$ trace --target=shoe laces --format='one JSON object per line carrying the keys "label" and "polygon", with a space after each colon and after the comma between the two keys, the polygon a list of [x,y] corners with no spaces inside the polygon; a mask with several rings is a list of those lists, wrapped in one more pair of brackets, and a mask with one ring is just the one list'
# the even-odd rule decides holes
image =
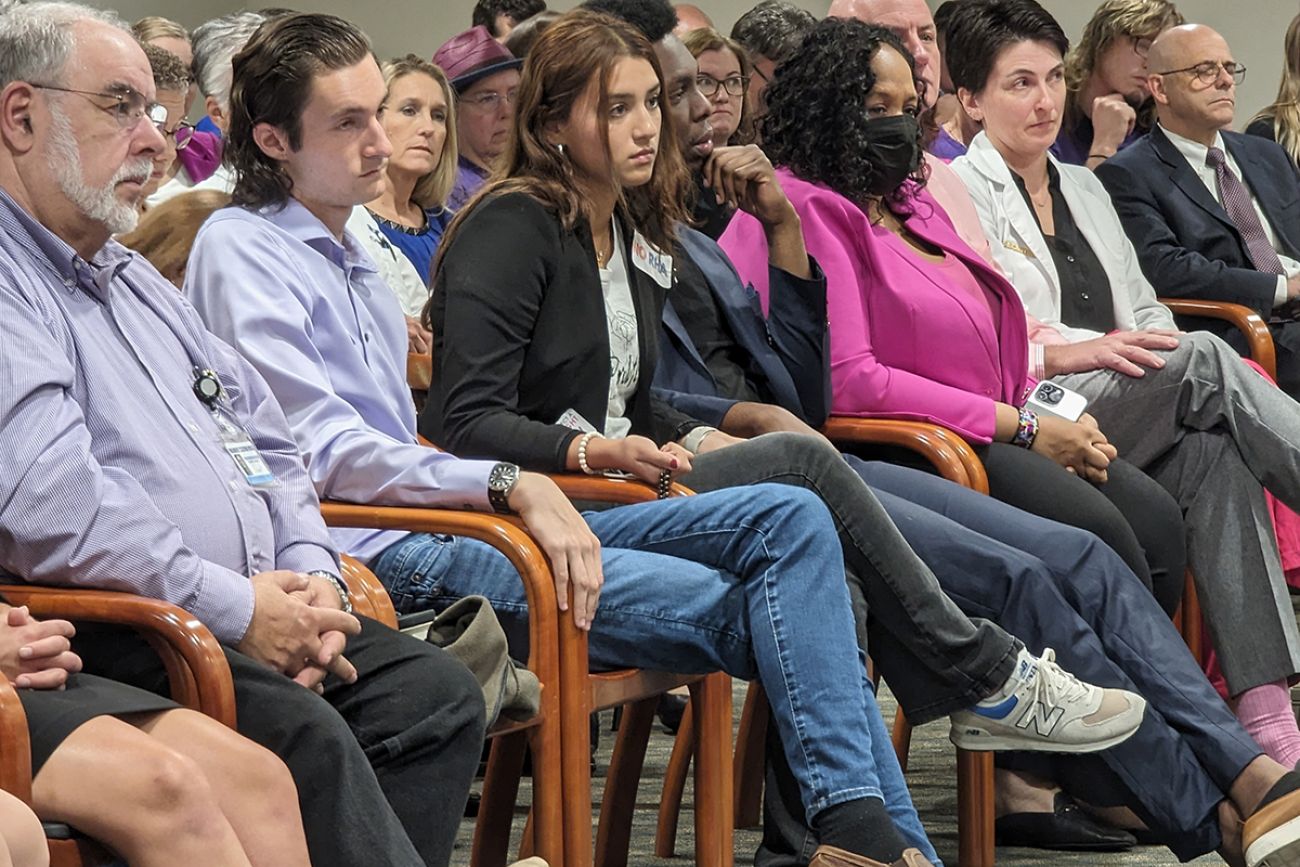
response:
{"label": "shoe laces", "polygon": [[1037,662],[1038,668],[1031,692],[1031,698],[1048,706],[1055,706],[1087,697],[1092,689],[1055,662],[1055,654],[1053,649],[1047,648]]}

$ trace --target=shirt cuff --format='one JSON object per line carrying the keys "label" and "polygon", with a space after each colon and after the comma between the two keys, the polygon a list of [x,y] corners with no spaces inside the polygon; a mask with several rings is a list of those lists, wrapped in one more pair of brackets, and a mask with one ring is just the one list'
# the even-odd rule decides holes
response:
{"label": "shirt cuff", "polygon": [[488,498],[488,482],[491,471],[500,462],[492,460],[464,460],[451,458],[441,460],[432,467],[433,484],[430,493],[436,496],[440,505],[478,511],[493,511]]}
{"label": "shirt cuff", "polygon": [[341,574],[339,563],[328,549],[313,543],[304,542],[293,544],[277,553],[276,568],[305,574],[315,571],[325,571],[337,576]]}
{"label": "shirt cuff", "polygon": [[191,613],[203,623],[222,644],[234,645],[243,639],[252,618],[254,610],[254,590],[248,577],[207,561],[203,561],[202,568],[201,585]]}
{"label": "shirt cuff", "polygon": [[1277,308],[1286,304],[1288,300],[1288,281],[1286,275],[1278,275],[1273,307]]}

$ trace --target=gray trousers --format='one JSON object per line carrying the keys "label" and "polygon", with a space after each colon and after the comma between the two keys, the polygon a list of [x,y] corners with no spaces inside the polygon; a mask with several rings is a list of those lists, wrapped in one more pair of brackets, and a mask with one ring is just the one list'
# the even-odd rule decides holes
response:
{"label": "gray trousers", "polygon": [[1239,355],[1220,339],[1204,331],[1182,335],[1179,348],[1162,354],[1167,365],[1138,379],[1107,370],[1059,376],[1055,380],[1089,397],[1088,409],[1123,458],[1147,472],[1174,496],[1185,513],[1188,560],[1229,691],[1233,694],[1300,673],[1300,640],[1263,488],[1300,512],[1300,405],[1243,363]]}

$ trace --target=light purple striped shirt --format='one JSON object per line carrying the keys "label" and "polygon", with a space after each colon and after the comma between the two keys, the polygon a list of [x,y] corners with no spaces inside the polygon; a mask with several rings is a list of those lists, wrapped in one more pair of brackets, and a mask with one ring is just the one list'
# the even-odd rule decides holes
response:
{"label": "light purple striped shirt", "polygon": [[[303,205],[292,198],[283,209],[248,210],[231,206],[215,213],[200,230],[188,262],[184,290],[211,330],[234,346],[261,372],[283,407],[321,498],[394,506],[443,507],[488,510],[487,480],[495,461],[466,460],[417,444],[415,411],[406,379],[407,333],[400,305],[357,238],[346,232],[342,243]],[[368,563],[406,534],[394,531],[332,529],[339,548]]]}
{"label": "light purple striped shirt", "polygon": [[[337,571],[337,561],[312,488],[283,415],[262,378],[231,349],[206,331],[192,306],[145,260],[111,241],[88,263],[0,190],[0,572],[34,583],[129,591],[180,605],[206,624],[221,641],[237,644],[250,624],[254,605],[250,575],[273,569]],[[251,487],[221,443],[217,422],[192,391],[196,367],[217,371],[232,409],[277,480],[271,487]]]}

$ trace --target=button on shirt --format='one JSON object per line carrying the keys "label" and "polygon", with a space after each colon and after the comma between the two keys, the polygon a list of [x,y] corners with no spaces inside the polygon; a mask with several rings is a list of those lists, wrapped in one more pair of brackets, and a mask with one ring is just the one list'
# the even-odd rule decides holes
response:
{"label": "button on shirt", "polygon": [[[213,215],[199,231],[188,265],[184,289],[211,330],[237,348],[265,378],[284,410],[321,498],[396,506],[468,508],[488,511],[487,480],[495,461],[464,461],[417,443],[415,410],[406,381],[407,335],[400,305],[355,236],[345,231],[341,243],[311,212],[294,199],[281,209],[226,208]],[[367,562],[407,534],[396,531],[331,529],[339,548]]]}
{"label": "button on shirt", "polygon": [[[1208,148],[1204,145],[1176,134],[1162,126],[1162,131],[1187,160],[1193,170],[1206,186],[1215,201],[1222,205],[1219,195],[1215,169],[1207,163]],[[1270,245],[1278,253],[1284,272],[1278,279],[1274,302],[1275,308],[1288,302],[1287,280],[1300,274],[1300,262],[1290,258],[1281,252],[1275,232],[1252,190],[1251,201]],[[1249,184],[1243,177],[1239,167],[1220,135],[1216,132],[1214,146],[1225,152],[1227,169],[1249,190]]]}
{"label": "button on shirt", "polygon": [[[127,591],[172,602],[190,611],[227,644],[241,640],[253,613],[252,574],[274,569],[338,571],[338,564],[312,489],[283,416],[265,383],[234,351],[205,331],[195,311],[147,261],[111,241],[88,263],[0,191],[0,523],[0,572],[37,584],[66,585]],[[251,487],[222,445],[215,417],[192,391],[196,367],[217,371],[231,410],[277,480],[270,487]]]}

